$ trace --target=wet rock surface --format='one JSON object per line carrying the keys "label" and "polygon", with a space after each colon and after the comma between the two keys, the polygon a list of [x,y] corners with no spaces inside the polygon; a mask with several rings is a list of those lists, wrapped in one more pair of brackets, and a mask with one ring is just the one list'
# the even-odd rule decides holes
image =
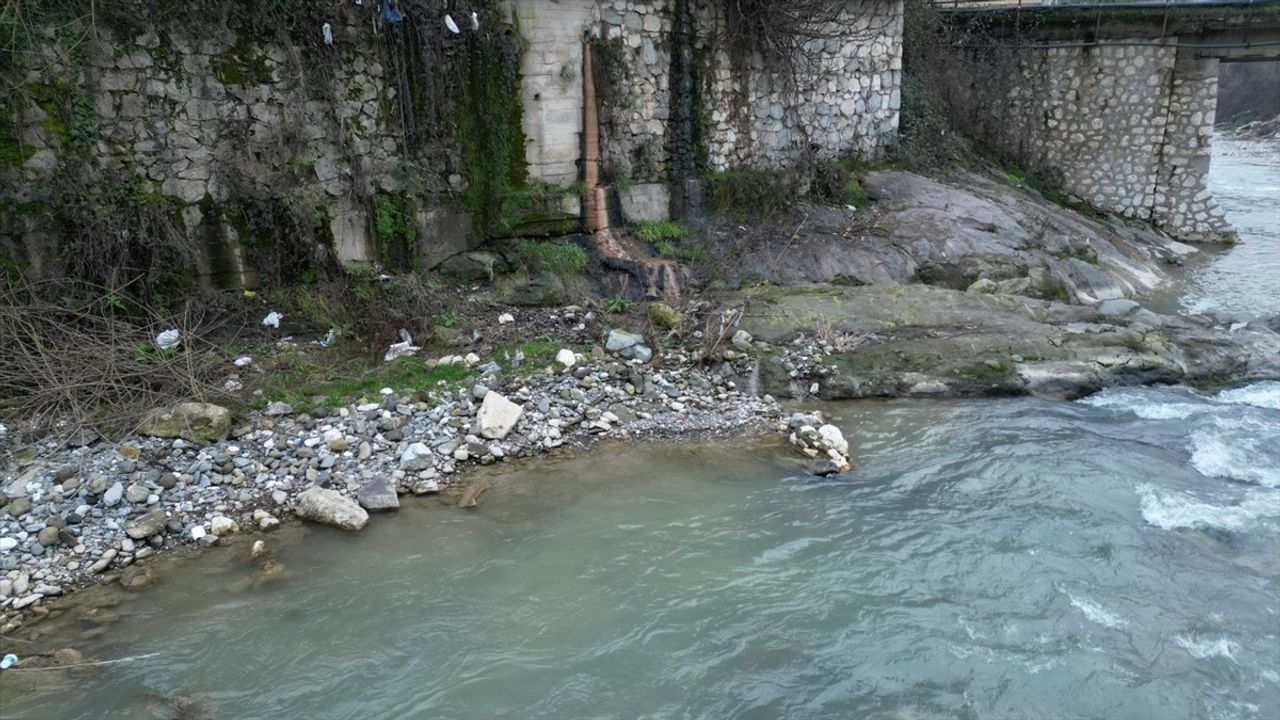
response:
{"label": "wet rock surface", "polygon": [[1161,383],[1217,383],[1280,377],[1280,336],[1264,322],[1227,315],[1170,316],[1153,313],[1137,304],[1081,306],[1004,294],[973,294],[922,285],[852,287],[812,286],[755,289],[733,300],[746,308],[741,325],[770,347],[760,365],[761,390],[782,397],[836,399],[913,396],[945,397],[1028,394],[1056,398],[1078,398],[1107,386]]}

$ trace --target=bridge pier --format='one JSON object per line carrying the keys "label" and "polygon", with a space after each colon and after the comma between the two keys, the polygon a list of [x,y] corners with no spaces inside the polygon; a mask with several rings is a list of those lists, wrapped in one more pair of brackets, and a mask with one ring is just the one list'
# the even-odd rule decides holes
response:
{"label": "bridge pier", "polygon": [[1191,50],[1177,50],[1166,109],[1165,136],[1159,147],[1151,220],[1177,237],[1194,241],[1208,242],[1234,237],[1231,228],[1207,185],[1216,109],[1219,59],[1197,57]]}
{"label": "bridge pier", "polygon": [[1165,46],[1139,40],[1092,46],[1069,42],[996,50],[992,57],[952,71],[969,75],[952,81],[950,103],[963,130],[1016,159],[1029,170],[1061,187],[1066,193],[1100,209],[1152,223],[1181,240],[1213,243],[1233,239],[1233,231],[1207,186],[1217,87],[1217,59],[1197,57],[1192,50],[1178,49],[1174,37]]}

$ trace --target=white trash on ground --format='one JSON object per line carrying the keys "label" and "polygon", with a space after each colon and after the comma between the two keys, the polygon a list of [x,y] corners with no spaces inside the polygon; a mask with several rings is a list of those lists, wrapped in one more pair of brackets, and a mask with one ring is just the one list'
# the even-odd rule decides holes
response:
{"label": "white trash on ground", "polygon": [[176,348],[181,344],[181,338],[179,330],[175,329],[170,329],[159,333],[156,337],[155,342],[158,348],[162,350],[168,350]]}

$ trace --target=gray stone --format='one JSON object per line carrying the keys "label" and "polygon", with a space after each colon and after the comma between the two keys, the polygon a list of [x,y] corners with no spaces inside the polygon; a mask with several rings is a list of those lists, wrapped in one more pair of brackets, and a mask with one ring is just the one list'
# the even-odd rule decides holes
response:
{"label": "gray stone", "polygon": [[613,329],[609,334],[606,341],[605,349],[609,352],[619,353],[643,342],[643,336],[623,330],[617,329]]}
{"label": "gray stone", "polygon": [[114,482],[102,495],[102,505],[110,507],[116,507],[124,497],[124,487],[122,483]]}
{"label": "gray stone", "polygon": [[491,391],[486,395],[476,418],[478,432],[482,437],[493,440],[500,440],[505,438],[516,426],[523,414],[523,408],[497,393]]}
{"label": "gray stone", "polygon": [[298,503],[295,513],[302,519],[350,531],[360,530],[368,523],[368,514],[364,508],[334,490],[312,487],[298,495]]}
{"label": "gray stone", "polygon": [[157,508],[131,521],[126,527],[125,531],[129,538],[136,540],[142,540],[165,531],[167,523],[166,515],[163,509]]}
{"label": "gray stone", "polygon": [[398,509],[400,506],[394,483],[388,475],[377,475],[364,483],[360,488],[357,495],[358,502],[362,507],[371,512],[388,511]]}
{"label": "gray stone", "polygon": [[225,408],[207,403],[188,402],[178,404],[170,408],[157,410],[146,416],[138,427],[138,434],[166,438],[179,438],[198,443],[209,443],[224,439],[230,431],[231,421],[230,411]]}
{"label": "gray stone", "polygon": [[45,527],[38,532],[37,539],[42,546],[49,547],[58,544],[58,528],[52,527]]}
{"label": "gray stone", "polygon": [[434,458],[431,449],[422,443],[412,443],[402,452],[400,460],[400,469],[407,472],[421,471],[433,467]]}
{"label": "gray stone", "polygon": [[1114,318],[1127,316],[1141,307],[1136,301],[1123,298],[1116,298],[1103,301],[1097,305],[1098,312],[1105,317]]}

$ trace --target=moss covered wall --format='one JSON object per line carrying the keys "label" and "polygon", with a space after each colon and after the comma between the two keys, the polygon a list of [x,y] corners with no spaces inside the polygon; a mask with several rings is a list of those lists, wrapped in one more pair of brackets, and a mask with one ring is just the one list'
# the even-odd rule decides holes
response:
{"label": "moss covered wall", "polygon": [[[14,84],[0,110],[0,257],[44,275],[75,270],[66,260],[94,236],[136,230],[118,253],[134,254],[127,264],[186,263],[186,273],[215,285],[234,286],[295,279],[306,273],[351,263],[379,263],[392,270],[430,267],[496,229],[489,219],[526,187],[519,96],[519,38],[494,1],[457,2],[461,33],[447,32],[438,2],[401,2],[407,19],[387,24],[376,3],[210,0],[198,12],[208,14],[221,5],[225,26],[202,15],[200,25],[177,9],[150,22],[145,13],[100,19],[93,31],[83,25],[57,32],[52,26],[32,57],[16,54],[0,56],[0,67]],[[247,20],[256,7],[265,14],[278,7],[298,8],[289,23]],[[144,238],[138,225],[139,208],[165,222]],[[483,23],[477,32],[468,21],[473,10]],[[333,44],[324,43],[323,23],[330,26]]]}

